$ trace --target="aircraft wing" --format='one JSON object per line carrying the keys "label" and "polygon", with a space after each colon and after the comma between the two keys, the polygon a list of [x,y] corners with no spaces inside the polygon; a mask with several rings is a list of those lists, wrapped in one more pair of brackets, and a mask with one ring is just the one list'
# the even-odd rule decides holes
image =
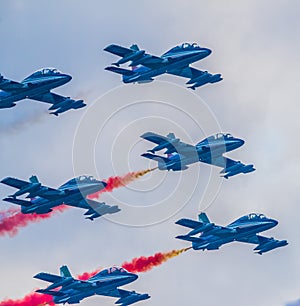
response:
{"label": "aircraft wing", "polygon": [[83,214],[87,216],[86,219],[88,219],[92,220],[96,218],[100,217],[106,214],[112,214],[117,212],[120,211],[119,207],[116,205],[111,206],[104,203],[105,202],[100,202],[89,199],[87,199],[87,198],[80,201],[66,203],[66,205],[87,209],[89,209]]}
{"label": "aircraft wing", "polygon": [[49,92],[41,95],[37,95],[30,97],[31,99],[51,104],[56,104],[64,101],[69,99],[69,98],[62,96]]}
{"label": "aircraft wing", "polygon": [[251,165],[246,165],[239,161],[235,161],[221,155],[217,156],[212,156],[215,154],[213,154],[207,158],[203,159],[199,158],[201,162],[217,166],[223,168],[220,173],[221,173],[223,177],[227,179],[231,176],[238,175],[236,174],[242,173],[246,173],[254,171],[256,169]]}
{"label": "aircraft wing", "polygon": [[214,83],[218,82],[222,80],[221,74],[212,74],[206,71],[197,70],[197,69],[187,66],[185,67],[175,69],[167,70],[167,73],[182,77],[188,78],[191,80],[188,80],[186,84],[187,84],[191,85],[187,88],[190,88],[194,90],[198,87],[199,87],[208,83]]}
{"label": "aircraft wing", "polygon": [[50,92],[40,95],[31,96],[30,99],[36,100],[42,102],[53,104],[53,106],[48,109],[51,110],[59,108],[68,104],[69,104],[70,108],[73,108],[73,104],[77,103],[81,103],[83,106],[83,101],[81,100],[76,100],[69,98],[71,97],[66,97],[53,93]]}
{"label": "aircraft wing", "polygon": [[0,76],[0,89],[7,92],[15,92],[23,89],[27,87],[27,85],[7,79],[5,79],[1,74]]}
{"label": "aircraft wing", "polygon": [[192,79],[197,77],[202,76],[202,75],[208,73],[205,71],[197,70],[197,69],[187,66],[185,67],[184,67],[176,69],[168,70],[167,73],[170,74],[178,76]]}
{"label": "aircraft wing", "polygon": [[239,163],[238,162],[231,159],[225,157],[221,155],[215,156],[214,156],[213,152],[212,155],[205,159],[201,159],[200,161],[204,163],[205,163],[217,166],[225,169],[231,166],[237,164],[235,163]]}
{"label": "aircraft wing", "polygon": [[254,249],[255,253],[262,255],[262,254],[270,251],[277,248],[282,247],[287,245],[289,243],[285,240],[278,240],[272,237],[271,238],[258,235],[252,235],[254,236],[250,236],[236,239],[236,241],[254,244],[258,244],[257,245]]}
{"label": "aircraft wing", "polygon": [[48,109],[51,110],[56,110],[53,112],[50,113],[57,116],[57,115],[71,109],[76,109],[84,107],[86,105],[83,100],[76,100],[69,98],[71,97],[66,97],[56,94],[50,92],[40,95],[30,96],[30,99],[51,104],[53,105]]}

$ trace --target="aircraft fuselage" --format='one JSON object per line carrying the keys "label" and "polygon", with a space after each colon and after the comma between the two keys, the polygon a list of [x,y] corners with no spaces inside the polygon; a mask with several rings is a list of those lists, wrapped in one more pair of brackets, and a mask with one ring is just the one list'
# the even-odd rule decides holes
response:
{"label": "aircraft fuselage", "polygon": [[[32,206],[22,206],[21,209],[22,213],[26,214],[31,213],[36,213],[41,214],[46,213],[51,211],[51,209],[64,203],[69,204],[74,203],[78,203],[85,199],[87,195],[91,194],[103,189],[103,184],[99,183],[91,183],[87,184],[81,184],[77,186],[72,186],[68,187],[68,186],[61,188],[57,189],[63,192],[61,196],[57,196],[52,200],[46,199],[41,197],[37,197],[31,200]],[[87,203],[85,208],[89,208]],[[80,205],[84,205],[83,201]]]}
{"label": "aircraft fuselage", "polygon": [[164,55],[160,58],[164,59],[163,63],[159,64],[159,67],[153,69],[149,68],[145,68],[144,66],[138,66],[135,71],[135,74],[130,76],[124,76],[123,81],[125,83],[139,82],[143,82],[143,80],[151,80],[151,78],[165,73],[173,70],[180,69],[189,65],[194,62],[198,61],[208,56],[211,52],[211,50],[204,48],[199,49],[201,50],[184,51],[176,52],[169,54]]}
{"label": "aircraft fuselage", "polygon": [[256,234],[272,228],[278,224],[277,220],[270,219],[262,221],[257,221],[244,223],[233,223],[232,225],[228,225],[227,228],[233,230],[232,233],[229,233],[223,236],[224,237],[212,234],[211,235],[209,231],[202,233],[199,238],[203,241],[193,242],[192,245],[193,249],[197,250],[202,249],[213,249],[218,248],[222,245],[246,237],[244,238],[250,237]]}
{"label": "aircraft fuselage", "polygon": [[52,89],[61,86],[70,81],[72,77],[68,75],[64,74],[54,75],[48,76],[42,76],[39,78],[27,78],[22,81],[24,88],[16,90],[12,92],[0,91],[0,107],[1,109],[1,104],[5,105],[6,104],[13,104],[13,103],[27,98],[31,98],[35,96],[40,95],[47,93]]}
{"label": "aircraft fuselage", "polygon": [[53,299],[55,303],[64,303],[66,302],[70,304],[77,303],[81,300],[87,297],[95,295],[101,295],[116,289],[120,286],[128,284],[136,280],[138,276],[132,273],[128,273],[121,275],[99,276],[97,278],[97,275],[93,277],[85,283],[81,283],[78,280],[78,283],[72,284],[66,287],[63,287],[62,290],[65,295],[63,296],[55,296]]}

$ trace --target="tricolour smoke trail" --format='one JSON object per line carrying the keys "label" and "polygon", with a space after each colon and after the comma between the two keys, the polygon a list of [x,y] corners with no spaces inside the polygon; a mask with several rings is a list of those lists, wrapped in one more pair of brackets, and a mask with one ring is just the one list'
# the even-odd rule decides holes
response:
{"label": "tricolour smoke trail", "polygon": [[152,269],[152,268],[160,265],[172,258],[178,256],[184,252],[188,251],[191,247],[187,248],[177,250],[173,250],[169,252],[164,253],[160,252],[155,254],[155,255],[147,257],[143,256],[135,258],[130,262],[126,262],[122,264],[122,267],[126,269],[128,271],[133,273],[142,272],[146,272]]}
{"label": "tricolour smoke trail", "polygon": [[151,169],[150,169],[138,171],[128,173],[122,176],[117,176],[111,177],[106,180],[104,180],[107,184],[107,186],[103,189],[95,193],[88,196],[89,199],[98,199],[102,193],[109,192],[111,192],[116,188],[124,187],[125,186],[139,178],[150,172],[158,168],[153,168]]}
{"label": "tricolour smoke trail", "polygon": [[[130,262],[126,262],[121,265],[128,271],[133,273],[142,272],[146,272],[150,270],[154,267],[158,266],[170,259],[179,255],[191,249],[191,247],[188,248],[178,250],[171,250],[173,251],[163,253],[159,252],[152,256],[146,257],[142,256],[142,257],[135,258]],[[8,299],[0,302],[0,306],[52,306],[56,304],[54,304],[52,296],[48,295],[41,294],[33,292],[25,296],[24,298],[16,300]],[[86,272],[78,276],[78,279],[82,280],[86,280],[98,273],[102,270],[100,269],[92,272]]]}
{"label": "tricolour smoke trail", "polygon": [[43,214],[24,214],[19,210],[15,209],[11,209],[5,212],[0,212],[0,236],[8,235],[12,237],[13,236],[17,234],[19,229],[28,225],[28,223],[37,222],[41,221],[41,220],[50,218],[54,213],[58,212],[62,212],[68,208],[64,205],[60,205],[62,206],[55,207],[51,213]]}

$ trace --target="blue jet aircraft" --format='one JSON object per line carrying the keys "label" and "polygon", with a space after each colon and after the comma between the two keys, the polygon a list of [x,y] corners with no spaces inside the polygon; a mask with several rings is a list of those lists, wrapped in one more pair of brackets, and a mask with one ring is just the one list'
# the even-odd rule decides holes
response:
{"label": "blue jet aircraft", "polygon": [[[64,204],[70,206],[88,209],[85,213],[87,219],[92,220],[106,214],[112,214],[121,210],[116,206],[112,206],[89,199],[86,198],[87,195],[92,194],[101,190],[104,189],[107,184],[105,182],[97,180],[90,176],[81,176],[71,179],[57,189],[44,186],[39,182],[37,176],[32,176],[29,180],[29,182],[14,178],[8,177],[2,180],[1,183],[20,189],[12,195],[3,199],[4,201],[19,205],[21,206],[21,212],[25,214],[35,213],[39,214],[43,214],[51,212],[53,208]],[[31,200],[18,199],[17,197],[25,194],[29,194],[25,197]]]}
{"label": "blue jet aircraft", "polygon": [[42,272],[34,276],[34,278],[53,283],[45,289],[40,289],[35,292],[54,296],[53,297],[54,304],[59,304],[63,303],[74,304],[78,303],[83,299],[95,295],[100,295],[118,298],[119,299],[114,303],[123,306],[130,305],[139,301],[145,300],[151,297],[147,294],[140,294],[133,291],[126,291],[117,287],[134,282],[138,277],[136,274],[130,273],[123,268],[113,267],[103,270],[87,280],[81,280],[73,278],[67,266],[62,266],[60,269],[60,276]]}
{"label": "blue jet aircraft", "polygon": [[[263,215],[252,213],[242,217],[224,227],[211,223],[205,213],[201,213],[198,217],[198,221],[187,219],[181,219],[176,222],[176,224],[193,229],[188,234],[175,237],[178,239],[184,240],[192,242],[192,248],[195,250],[215,250],[224,244],[226,244],[234,241],[246,243],[257,244],[254,250],[258,254],[262,255],[264,253],[274,249],[288,244],[287,240],[278,240],[257,235],[259,233],[274,227],[278,224],[278,220],[270,219]],[[196,236],[200,233],[199,237]]]}
{"label": "blue jet aircraft", "polygon": [[[187,43],[182,44],[171,49],[159,57],[145,53],[145,50],[140,50],[137,45],[132,45],[129,49],[115,44],[110,45],[103,50],[112,53],[121,57],[121,59],[115,63],[113,63],[116,67],[113,66],[107,67],[105,69],[122,75],[124,83],[147,83],[153,81],[156,76],[166,73],[190,79],[185,83],[191,86],[187,87],[195,90],[196,88],[208,83],[215,83],[222,80],[221,74],[215,74],[213,75],[205,71],[198,70],[189,66],[192,63],[201,60],[210,55],[212,51],[210,49],[201,47],[195,43],[191,44]],[[131,70],[121,68],[117,67],[128,62],[131,62],[129,66]]]}
{"label": "blue jet aircraft", "polygon": [[[254,171],[255,169],[252,164],[246,165],[238,161],[233,160],[223,156],[224,153],[237,149],[245,143],[242,139],[235,138],[230,134],[219,133],[211,136],[203,140],[194,146],[180,141],[180,139],[175,137],[174,133],[169,133],[166,137],[152,132],[148,132],[141,135],[142,138],[157,144],[154,148],[147,151],[153,153],[153,154],[147,153],[142,154],[143,157],[154,160],[158,162],[158,168],[161,170],[168,170],[179,171],[187,169],[189,165],[200,161],[204,163],[213,165],[224,168],[220,172],[223,177],[227,179],[232,176],[242,173],[246,173]],[[157,155],[154,154],[156,151],[165,150],[166,157]]]}
{"label": "blue jet aircraft", "polygon": [[0,74],[0,108],[10,108],[15,106],[17,101],[22,100],[27,98],[51,104],[53,105],[49,109],[51,114],[58,116],[59,113],[62,113],[71,109],[78,109],[86,106],[83,100],[74,100],[69,97],[64,97],[50,92],[51,89],[61,86],[70,81],[73,78],[69,75],[61,73],[55,69],[46,68],[38,71],[29,76],[19,83],[5,78]]}

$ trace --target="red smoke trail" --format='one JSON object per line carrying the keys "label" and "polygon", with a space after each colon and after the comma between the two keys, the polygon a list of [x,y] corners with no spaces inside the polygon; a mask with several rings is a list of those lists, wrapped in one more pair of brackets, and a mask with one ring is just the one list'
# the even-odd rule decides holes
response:
{"label": "red smoke trail", "polygon": [[128,271],[133,273],[142,272],[146,272],[150,270],[154,267],[158,266],[170,259],[174,257],[178,256],[184,252],[188,251],[191,247],[187,248],[186,248],[178,250],[173,250],[169,252],[163,253],[159,252],[152,256],[146,257],[143,256],[135,258],[130,262],[127,262],[123,263],[122,267]]}
{"label": "red smoke trail", "polygon": [[111,192],[116,188],[123,187],[127,185],[137,179],[154,170],[158,168],[152,168],[154,169],[150,169],[139,171],[131,172],[126,174],[122,176],[119,176],[111,177],[106,180],[104,180],[107,184],[107,186],[103,189],[95,193],[88,196],[88,199],[98,199],[102,193],[107,192]]}
{"label": "red smoke trail", "polygon": [[86,272],[78,276],[78,279],[81,280],[87,280],[92,277],[94,276],[102,270],[100,269],[97,270],[92,272]]}
{"label": "red smoke trail", "polygon": [[24,297],[24,298],[18,300],[14,300],[10,299],[0,302],[0,306],[38,306],[47,305],[51,306],[56,304],[53,301],[52,296],[48,295],[44,295],[33,292]]}
{"label": "red smoke trail", "polygon": [[20,210],[12,209],[7,210],[9,211],[4,212],[0,212],[0,236],[2,236],[7,235],[11,237],[17,234],[19,229],[28,225],[29,223],[34,222],[38,222],[44,219],[47,219],[51,217],[54,213],[59,212],[63,212],[68,207],[64,205],[61,205],[61,206],[53,208],[53,210],[51,213],[43,214],[23,214]]}

